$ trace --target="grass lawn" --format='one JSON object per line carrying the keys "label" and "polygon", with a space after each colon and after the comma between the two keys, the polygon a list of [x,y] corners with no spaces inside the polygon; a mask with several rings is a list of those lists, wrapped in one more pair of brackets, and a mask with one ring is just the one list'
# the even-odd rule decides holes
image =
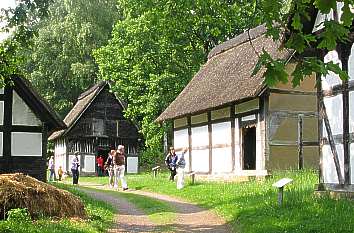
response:
{"label": "grass lawn", "polygon": [[60,184],[55,184],[57,187],[68,190],[81,198],[84,203],[85,207],[88,217],[89,218],[85,220],[77,219],[55,219],[44,217],[38,220],[34,221],[0,221],[0,232],[3,233],[66,233],[90,233],[105,232],[112,222],[114,212],[112,207],[103,202],[97,201],[88,197],[88,196],[79,191],[74,187],[68,185]]}
{"label": "grass lawn", "polygon": [[[309,171],[291,171],[287,172],[277,172],[270,178],[264,181],[253,181],[240,183],[222,182],[198,182],[194,185],[188,184],[188,180],[185,188],[177,191],[175,183],[169,182],[167,173],[159,174],[158,178],[153,178],[151,174],[128,175],[127,180],[130,188],[156,192],[182,198],[196,203],[204,207],[215,211],[226,219],[232,226],[235,232],[250,232],[254,233],[265,232],[321,232],[325,233],[334,232],[354,232],[354,202],[347,200],[335,200],[325,197],[319,197],[314,194],[314,187],[318,180],[318,176],[317,172]],[[277,206],[277,189],[271,186],[277,179],[288,177],[294,179],[293,183],[286,187],[284,192],[285,198],[283,207]],[[81,177],[80,181],[106,184],[108,177]]]}

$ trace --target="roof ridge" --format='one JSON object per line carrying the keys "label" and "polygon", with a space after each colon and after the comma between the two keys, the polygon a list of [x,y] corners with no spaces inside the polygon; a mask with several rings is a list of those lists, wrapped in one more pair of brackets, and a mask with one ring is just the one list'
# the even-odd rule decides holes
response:
{"label": "roof ridge", "polygon": [[216,46],[209,52],[208,56],[208,60],[226,51],[236,47],[246,42],[250,41],[250,39],[253,40],[261,36],[266,33],[267,29],[264,24],[263,24],[254,28],[247,30],[231,39],[224,42]]}
{"label": "roof ridge", "polygon": [[94,85],[90,87],[85,91],[79,95],[78,100],[80,100],[84,98],[93,92],[98,88],[102,87],[104,85],[108,83],[105,81],[101,81],[99,82]]}

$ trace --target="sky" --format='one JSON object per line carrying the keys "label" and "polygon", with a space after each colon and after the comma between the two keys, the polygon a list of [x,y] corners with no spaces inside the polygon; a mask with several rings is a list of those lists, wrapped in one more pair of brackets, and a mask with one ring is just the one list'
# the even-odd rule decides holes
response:
{"label": "sky", "polygon": [[[0,9],[4,8],[13,7],[15,6],[15,0],[0,0]],[[0,32],[0,42],[5,38],[6,38],[8,34],[6,33],[4,33]],[[2,22],[0,22],[0,26],[2,26]]]}

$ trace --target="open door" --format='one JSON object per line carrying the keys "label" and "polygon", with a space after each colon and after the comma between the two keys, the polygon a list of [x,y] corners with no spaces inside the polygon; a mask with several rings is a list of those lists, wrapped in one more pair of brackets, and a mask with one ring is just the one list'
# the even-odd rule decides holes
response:
{"label": "open door", "polygon": [[242,128],[243,150],[243,170],[256,170],[256,129],[255,125],[250,127],[246,127]]}

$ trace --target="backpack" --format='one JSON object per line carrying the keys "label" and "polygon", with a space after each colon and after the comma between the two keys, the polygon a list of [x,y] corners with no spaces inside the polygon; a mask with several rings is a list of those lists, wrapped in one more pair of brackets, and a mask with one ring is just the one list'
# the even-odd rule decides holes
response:
{"label": "backpack", "polygon": [[178,161],[177,166],[179,167],[183,167],[181,168],[185,167],[186,163],[185,159],[183,154],[182,154]]}

